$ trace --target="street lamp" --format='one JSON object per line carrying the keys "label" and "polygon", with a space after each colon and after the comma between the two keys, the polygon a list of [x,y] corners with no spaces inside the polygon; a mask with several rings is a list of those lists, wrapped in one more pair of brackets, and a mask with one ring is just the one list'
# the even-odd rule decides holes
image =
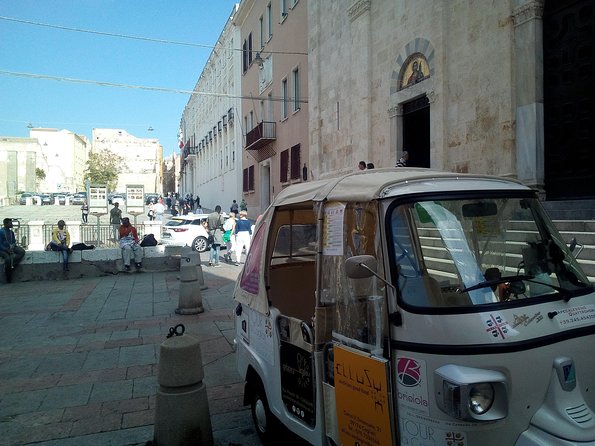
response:
{"label": "street lamp", "polygon": [[154,130],[152,126],[149,126],[147,130],[147,131],[152,132]]}

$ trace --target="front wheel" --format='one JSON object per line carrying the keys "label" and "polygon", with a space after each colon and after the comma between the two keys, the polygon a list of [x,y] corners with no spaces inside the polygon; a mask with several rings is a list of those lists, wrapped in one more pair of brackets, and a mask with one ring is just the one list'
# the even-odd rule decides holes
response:
{"label": "front wheel", "polygon": [[208,243],[206,238],[202,236],[197,236],[192,243],[192,248],[193,250],[201,253],[206,251],[208,247]]}
{"label": "front wheel", "polygon": [[272,445],[274,440],[274,417],[270,411],[264,389],[260,385],[254,388],[251,401],[251,412],[254,424],[258,435],[264,445]]}

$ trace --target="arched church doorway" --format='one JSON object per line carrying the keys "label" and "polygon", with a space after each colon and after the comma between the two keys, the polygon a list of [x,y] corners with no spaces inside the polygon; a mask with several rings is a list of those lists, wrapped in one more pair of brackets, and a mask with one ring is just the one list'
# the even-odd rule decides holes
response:
{"label": "arched church doorway", "polygon": [[430,106],[427,96],[423,96],[414,100],[402,104],[403,144],[403,149],[408,151],[409,155],[409,159],[407,163],[407,167],[430,167]]}
{"label": "arched church doorway", "polygon": [[544,65],[544,167],[546,196],[548,200],[595,198],[595,106],[595,40],[593,39],[595,27],[595,5],[592,0],[545,0],[543,17]]}

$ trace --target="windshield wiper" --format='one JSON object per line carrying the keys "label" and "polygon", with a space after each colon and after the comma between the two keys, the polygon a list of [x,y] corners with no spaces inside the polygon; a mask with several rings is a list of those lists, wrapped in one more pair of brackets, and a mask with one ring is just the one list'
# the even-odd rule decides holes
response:
{"label": "windshield wiper", "polygon": [[516,275],[514,276],[505,276],[498,278],[484,281],[472,286],[463,289],[459,289],[459,292],[462,293],[488,287],[496,286],[503,283],[510,282],[526,281],[530,281],[535,277],[532,275]]}
{"label": "windshield wiper", "polygon": [[514,276],[508,276],[484,281],[470,287],[458,290],[459,293],[462,293],[488,287],[492,287],[502,283],[524,281],[549,287],[559,293],[566,302],[576,295],[580,294],[584,291],[589,290],[593,290],[593,286],[578,282],[578,283],[585,288],[577,291],[582,291],[578,294],[573,292],[575,290],[568,290],[546,282],[535,280],[535,276],[531,275],[518,275]]}

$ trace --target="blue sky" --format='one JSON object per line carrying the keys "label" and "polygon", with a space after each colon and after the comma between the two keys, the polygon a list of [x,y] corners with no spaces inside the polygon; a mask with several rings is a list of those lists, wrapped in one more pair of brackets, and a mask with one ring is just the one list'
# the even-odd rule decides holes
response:
{"label": "blue sky", "polygon": [[[29,137],[28,122],[35,127],[66,129],[91,138],[92,128],[121,128],[138,137],[158,138],[163,146],[165,156],[177,151],[177,133],[183,110],[189,99],[187,94],[148,91],[130,88],[119,88],[9,75],[3,72],[13,72],[97,81],[135,86],[163,87],[169,89],[192,90],[211,52],[211,48],[167,44],[111,37],[26,24],[0,19],[0,136]],[[220,0],[0,0],[0,16],[63,27],[162,40],[208,45],[215,44],[237,1]]]}

